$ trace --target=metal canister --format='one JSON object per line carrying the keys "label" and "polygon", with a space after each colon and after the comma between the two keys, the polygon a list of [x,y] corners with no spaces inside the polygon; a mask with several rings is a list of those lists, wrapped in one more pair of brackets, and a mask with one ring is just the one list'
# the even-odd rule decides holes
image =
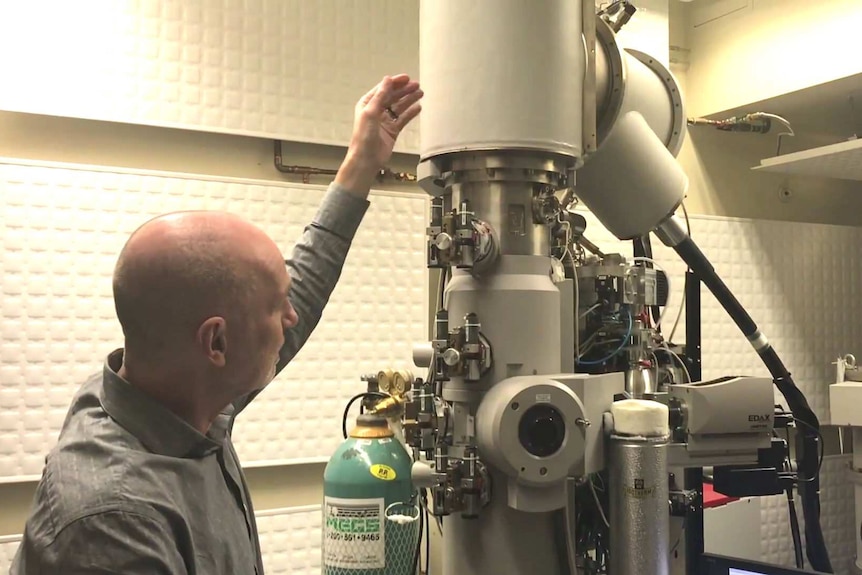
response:
{"label": "metal canister", "polygon": [[327,464],[324,475],[323,528],[323,575],[413,575],[414,555],[418,545],[419,531],[420,503],[411,478],[412,460],[402,443],[396,439],[384,416],[365,414],[358,417],[355,427]]}
{"label": "metal canister", "polygon": [[610,571],[614,575],[667,575],[669,571],[669,498],[667,456],[669,438],[666,429],[657,430],[653,427],[634,434],[612,433],[609,439]]}

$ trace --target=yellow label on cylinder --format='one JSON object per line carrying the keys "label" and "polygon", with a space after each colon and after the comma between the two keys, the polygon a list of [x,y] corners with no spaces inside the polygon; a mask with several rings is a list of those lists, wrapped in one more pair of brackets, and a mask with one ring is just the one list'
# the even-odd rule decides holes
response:
{"label": "yellow label on cylinder", "polygon": [[386,465],[376,464],[371,466],[370,470],[371,474],[379,479],[389,481],[396,479],[396,473],[394,469]]}

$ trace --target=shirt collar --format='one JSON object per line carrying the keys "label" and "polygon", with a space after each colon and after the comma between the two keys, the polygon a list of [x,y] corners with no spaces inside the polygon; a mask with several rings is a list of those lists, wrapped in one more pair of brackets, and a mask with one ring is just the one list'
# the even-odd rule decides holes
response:
{"label": "shirt collar", "polygon": [[123,349],[118,349],[107,357],[103,370],[103,384],[100,393],[100,401],[103,408],[117,423],[131,433],[149,450],[154,453],[171,457],[201,457],[220,449],[228,431],[229,423],[225,415],[219,416],[205,436],[175,414],[118,375],[123,357]]}

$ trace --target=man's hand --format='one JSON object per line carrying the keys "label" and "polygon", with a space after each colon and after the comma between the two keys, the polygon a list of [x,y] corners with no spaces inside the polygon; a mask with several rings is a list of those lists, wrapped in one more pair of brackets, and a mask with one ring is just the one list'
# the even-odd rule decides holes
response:
{"label": "man's hand", "polygon": [[351,192],[362,197],[366,197],[376,176],[390,158],[397,138],[406,125],[418,115],[421,109],[419,101],[423,95],[418,82],[410,80],[409,76],[403,74],[398,76],[386,77],[359,100],[355,109],[354,129],[345,159],[340,168],[335,180]]}

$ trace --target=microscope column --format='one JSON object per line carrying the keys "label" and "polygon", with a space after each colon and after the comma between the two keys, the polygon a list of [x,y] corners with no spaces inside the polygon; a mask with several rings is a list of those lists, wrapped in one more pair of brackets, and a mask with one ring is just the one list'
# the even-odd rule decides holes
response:
{"label": "microscope column", "polygon": [[[584,154],[583,112],[587,57],[582,33],[585,4],[580,0],[545,0],[537,3],[520,0],[421,0],[420,5],[420,68],[425,95],[420,123],[420,175],[427,167],[429,192],[444,199],[444,214],[454,209],[461,218],[456,228],[459,251],[444,299],[451,331],[477,319],[480,335],[488,344],[490,365],[473,364],[450,375],[443,384],[443,397],[452,406],[450,462],[487,460],[476,444],[475,415],[487,391],[504,379],[517,376],[560,373],[562,357],[561,293],[552,280],[549,226],[556,221],[554,192],[569,185],[566,180]],[[520,510],[510,504],[508,485],[514,478],[488,464],[489,498],[473,518],[474,506],[455,503],[456,510],[443,519],[443,575],[518,575],[529,572],[556,575],[563,573],[554,539],[553,512],[544,509]],[[490,266],[480,244],[469,244],[473,217],[492,230],[499,255]],[[448,354],[457,366],[457,352]]]}
{"label": "microscope column", "polygon": [[[447,305],[451,317],[463,317],[469,312],[475,312],[482,325],[482,333],[492,345],[494,365],[481,380],[472,382],[455,376],[443,385],[443,397],[453,405],[454,432],[453,453],[473,442],[473,437],[462,437],[461,429],[466,429],[457,413],[475,413],[486,391],[501,380],[520,375],[560,373],[560,293],[549,277],[550,267],[547,257],[524,255],[502,255],[493,276],[478,280],[456,269],[447,290]],[[459,512],[444,517],[442,557],[444,575],[519,575],[531,572],[544,575],[559,575],[564,573],[555,544],[553,515],[549,512],[531,512],[515,510],[509,506],[507,486],[510,478],[488,463],[491,480],[491,498],[488,505],[480,509],[475,518],[464,518]]]}
{"label": "microscope column", "polygon": [[615,575],[667,575],[669,571],[669,504],[667,458],[669,437],[666,406],[653,401],[627,400],[613,404],[614,431],[610,435],[609,447],[610,553],[610,574]]}

